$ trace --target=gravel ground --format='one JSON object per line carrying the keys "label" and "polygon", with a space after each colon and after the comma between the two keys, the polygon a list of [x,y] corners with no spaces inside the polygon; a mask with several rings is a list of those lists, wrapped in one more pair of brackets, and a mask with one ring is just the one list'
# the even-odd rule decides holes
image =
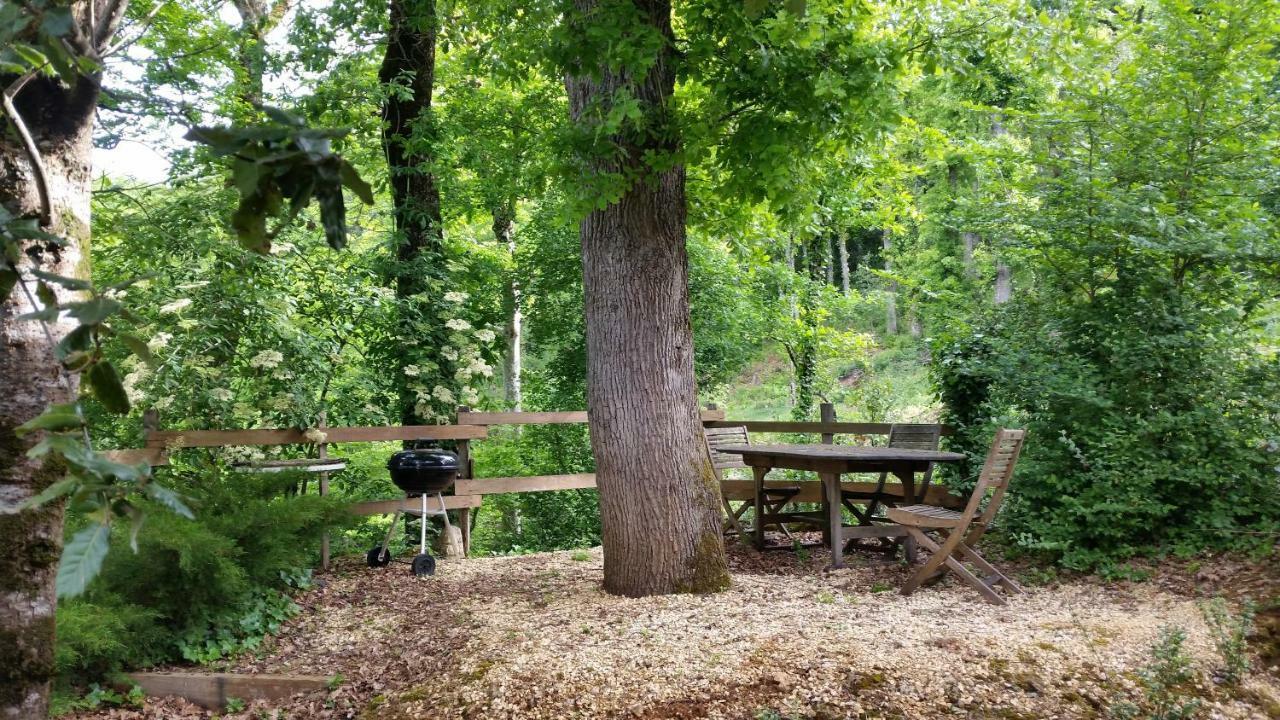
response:
{"label": "gravel ground", "polygon": [[[1228,691],[1210,679],[1218,660],[1193,595],[1245,587],[1275,596],[1274,569],[1239,564],[1210,576],[1188,572],[1164,573],[1151,582],[1103,585],[1082,580],[1037,587],[1003,607],[991,606],[951,579],[905,598],[895,593],[907,570],[868,554],[855,554],[849,569],[825,573],[826,551],[760,553],[735,544],[730,548],[733,588],[718,595],[626,599],[603,594],[601,551],[442,562],[433,578],[414,579],[402,565],[374,571],[351,559],[299,600],[305,609],[258,657],[242,659],[232,671],[342,675],[342,683],[331,692],[224,716],[239,718],[768,718],[1107,718],[1115,704],[1142,698],[1136,671],[1150,661],[1150,646],[1162,625],[1182,627],[1200,679],[1185,690],[1203,698],[1199,718],[1280,718],[1280,669],[1261,662],[1241,689]],[[150,701],[143,711],[117,710],[81,716],[129,718],[201,717],[209,714],[176,700]]]}

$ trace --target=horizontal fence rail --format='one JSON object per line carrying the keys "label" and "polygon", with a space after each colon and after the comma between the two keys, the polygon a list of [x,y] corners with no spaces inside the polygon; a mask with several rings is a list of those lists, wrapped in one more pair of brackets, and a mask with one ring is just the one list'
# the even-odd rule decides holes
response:
{"label": "horizontal fence rail", "polygon": [[[149,431],[145,445],[150,448],[182,447],[180,448],[269,445],[310,444],[314,442],[305,435],[308,431],[295,428],[275,429]],[[318,429],[325,435],[324,443],[403,441],[435,439],[440,440],[460,440],[481,439],[487,437],[487,429],[483,427],[452,425],[422,425],[412,426],[326,427]]]}
{"label": "horizontal fence rail", "polygon": [[[477,425],[481,426],[508,425],[575,424],[587,423],[589,419],[587,411],[537,412],[483,412],[461,411],[457,413],[457,425]],[[705,423],[724,420],[726,411],[718,409],[700,410],[701,418]]]}
{"label": "horizontal fence rail", "polygon": [[[744,427],[750,432],[775,433],[844,434],[863,435],[888,435],[893,425],[889,423],[823,422],[751,420],[704,420],[704,426],[709,428]],[[954,427],[947,425],[941,425],[941,434],[945,436],[954,434]]]}

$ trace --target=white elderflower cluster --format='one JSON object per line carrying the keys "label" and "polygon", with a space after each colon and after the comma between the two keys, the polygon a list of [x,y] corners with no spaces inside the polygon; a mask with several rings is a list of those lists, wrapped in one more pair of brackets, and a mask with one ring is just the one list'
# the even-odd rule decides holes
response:
{"label": "white elderflower cluster", "polygon": [[182,298],[170,302],[160,307],[159,312],[163,314],[173,314],[181,312],[184,309],[192,304],[192,300],[186,298]]}
{"label": "white elderflower cluster", "polygon": [[253,357],[250,361],[250,366],[256,368],[269,369],[274,368],[280,364],[283,360],[283,355],[279,351],[273,350],[264,350]]}

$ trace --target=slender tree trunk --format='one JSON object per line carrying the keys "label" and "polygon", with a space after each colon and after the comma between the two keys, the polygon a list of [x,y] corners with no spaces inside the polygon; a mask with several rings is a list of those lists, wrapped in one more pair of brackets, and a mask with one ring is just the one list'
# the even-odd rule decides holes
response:
{"label": "slender tree trunk", "polygon": [[[37,510],[17,511],[18,505],[60,478],[62,468],[25,456],[40,437],[17,438],[14,428],[41,413],[49,404],[72,402],[75,390],[62,380],[54,350],[40,323],[16,318],[37,308],[19,285],[0,303],[0,536],[6,544],[0,558],[0,718],[45,719],[54,666],[55,579],[62,545],[63,504],[53,502]],[[37,76],[16,96],[16,108],[30,129],[44,164],[52,221],[44,228],[68,241],[63,248],[40,242],[27,243],[18,255],[18,271],[34,292],[30,252],[40,257],[40,269],[66,276],[88,278],[87,250],[90,231],[91,132],[100,78],[81,78],[74,88],[67,88],[52,78]],[[0,205],[15,217],[39,218],[42,210],[34,165],[7,118],[0,120]],[[63,321],[54,324],[51,341],[58,343],[74,324]],[[54,287],[61,303],[71,299],[64,290]],[[7,86],[16,78],[0,74],[0,85]]]}
{"label": "slender tree trunk", "polygon": [[[521,373],[522,369],[522,290],[514,273],[507,283],[505,301],[508,307],[505,335],[507,349],[504,365],[504,384],[507,405],[512,411],[520,412],[522,403]],[[517,258],[517,250],[514,235],[514,203],[509,203],[493,211],[493,231],[496,239],[507,247],[514,269]]]}
{"label": "slender tree trunk", "polygon": [[[898,324],[897,295],[898,285],[896,281],[889,281],[886,296],[886,332],[889,336],[898,334]],[[887,273],[892,271],[892,261],[889,254],[891,249],[891,233],[887,229],[882,231],[882,246],[884,253],[884,265]]]}
{"label": "slender tree trunk", "polygon": [[824,248],[826,257],[825,268],[825,277],[827,285],[832,286],[836,286],[835,267],[835,260],[836,254],[833,248],[833,244],[839,241],[837,237],[829,237],[824,240],[825,244]]}
{"label": "slender tree trunk", "polygon": [[[641,174],[616,203],[591,212],[581,223],[588,370],[587,395],[591,441],[595,459],[604,545],[604,587],[607,592],[629,596],[723,590],[730,583],[720,528],[719,487],[703,447],[694,373],[687,277],[685,171],[680,165],[656,172],[645,165],[646,152],[669,153],[679,149],[672,109],[676,58],[669,2],[636,1],[639,20],[663,40],[643,78],[612,64],[609,57],[589,56],[594,67],[574,67],[566,80],[573,122],[590,130],[620,91],[631,93],[648,117],[646,133],[613,137],[621,154],[588,157],[592,172]],[[598,0],[577,0],[573,20],[583,45],[594,43],[604,29],[614,30],[616,9]]]}
{"label": "slender tree trunk", "polygon": [[[998,305],[1008,302],[1012,297],[1013,290],[1012,285],[1011,269],[999,257],[997,261],[996,276],[993,302]],[[1000,137],[1007,133],[1001,114],[996,114],[993,119],[991,132],[993,137]]]}
{"label": "slender tree trunk", "polygon": [[1012,285],[1011,270],[1008,265],[998,261],[994,295],[994,303],[998,305],[1006,303],[1012,298]]}
{"label": "slender tree trunk", "polygon": [[[786,240],[784,258],[789,272],[796,272],[797,267],[795,257],[794,235],[789,234]],[[786,299],[790,316],[793,321],[799,318],[799,307],[796,293],[788,290]],[[796,373],[792,372],[788,380],[789,402],[793,408],[797,405],[798,391],[796,380]],[[793,359],[792,364],[796,365]]]}
{"label": "slender tree trunk", "polygon": [[847,295],[850,290],[850,271],[848,247],[848,234],[846,230],[841,230],[837,238],[838,254],[840,277],[840,285],[842,293]]}
{"label": "slender tree trunk", "polygon": [[[438,20],[434,0],[390,0],[388,40],[379,75],[380,83],[390,87],[383,104],[383,149],[387,160],[394,207],[396,231],[396,292],[403,308],[413,305],[402,321],[402,332],[421,347],[445,347],[447,336],[436,294],[428,292],[432,279],[442,279],[445,268],[440,194],[434,173],[429,169],[434,159],[429,144],[421,139],[431,132],[431,108]],[[415,411],[416,398],[407,386],[406,375],[397,372],[402,418],[407,425],[427,421]]]}
{"label": "slender tree trunk", "polygon": [[976,247],[981,241],[981,236],[977,233],[967,231],[963,231],[961,235],[963,245],[962,250],[962,254],[963,264],[966,276],[971,277],[977,274],[974,264],[974,255]]}

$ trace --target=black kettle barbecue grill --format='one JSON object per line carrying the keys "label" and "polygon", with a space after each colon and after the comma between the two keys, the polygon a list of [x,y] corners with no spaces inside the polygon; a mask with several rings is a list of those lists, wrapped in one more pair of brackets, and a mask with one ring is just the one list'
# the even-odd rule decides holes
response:
{"label": "black kettle barbecue grill", "polygon": [[[426,545],[426,525],[428,516],[442,516],[448,533],[450,524],[442,493],[453,485],[458,472],[458,457],[453,453],[437,449],[413,449],[398,452],[392,455],[387,464],[392,480],[405,494],[406,500],[417,495],[421,498],[420,552],[410,561],[414,576],[433,575],[435,568],[435,558],[428,553]],[[396,512],[382,545],[376,546],[367,553],[367,562],[370,567],[384,567],[393,561],[389,546],[397,522],[405,510],[403,505]],[[428,510],[428,495],[434,495],[439,504],[439,510]]]}

